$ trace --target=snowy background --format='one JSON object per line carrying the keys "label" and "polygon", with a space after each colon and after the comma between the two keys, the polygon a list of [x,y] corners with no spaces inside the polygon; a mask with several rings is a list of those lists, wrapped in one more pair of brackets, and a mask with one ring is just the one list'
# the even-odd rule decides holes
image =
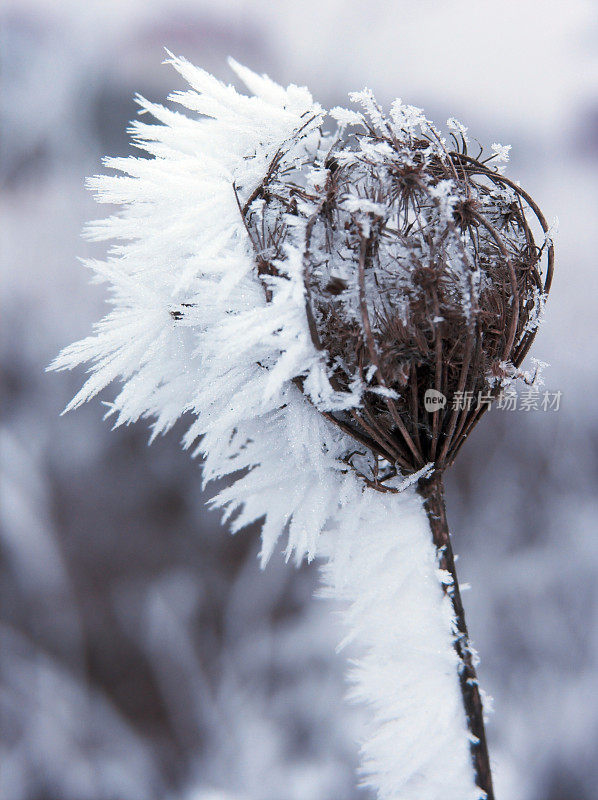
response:
{"label": "snowy background", "polygon": [[135,114],[134,91],[156,101],[181,84],[172,69],[161,65],[164,45],[228,81],[227,54],[282,83],[307,84],[325,106],[346,102],[347,91],[368,85],[386,105],[398,94],[440,123],[454,114],[482,141],[513,144],[510,175],[521,180],[550,218],[559,217],[557,270],[545,325],[535,344],[535,356],[550,362],[545,387],[563,392],[560,412],[492,412],[472,437],[449,478],[448,505],[462,579],[473,585],[465,597],[472,636],[482,656],[481,679],[497,706],[489,728],[499,799],[508,800],[595,800],[598,796],[598,530],[598,383],[595,240],[598,200],[598,17],[594,2],[414,0],[394,2],[267,2],[4,0],[2,11],[2,189],[0,194],[2,279],[2,474],[0,516],[0,798],[10,800],[363,800],[368,795],[353,788],[360,712],[344,704],[344,658],[335,654],[337,623],[325,601],[313,599],[318,569],[293,567],[274,557],[264,574],[257,564],[258,530],[229,536],[206,506],[198,468],[178,447],[182,428],[147,448],[148,431],[141,425],[111,433],[97,402],[63,419],[58,415],[80,384],[82,375],[46,375],[43,370],[62,346],[86,334],[102,313],[103,295],[76,259],[97,252],[78,236],[84,221],[103,215],[83,187],[84,177],[100,171],[100,156],[130,153],[124,128]]}

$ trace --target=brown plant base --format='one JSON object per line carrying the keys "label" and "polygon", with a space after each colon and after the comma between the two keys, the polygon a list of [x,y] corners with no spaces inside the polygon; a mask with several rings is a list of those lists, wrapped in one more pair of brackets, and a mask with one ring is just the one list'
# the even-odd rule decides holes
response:
{"label": "brown plant base", "polygon": [[483,706],[469,642],[469,638],[456,570],[446,514],[442,476],[440,472],[436,471],[429,477],[419,481],[418,490],[424,501],[424,505],[428,518],[434,543],[437,549],[439,567],[452,575],[452,583],[443,587],[451,601],[455,616],[457,630],[454,640],[454,647],[460,662],[459,678],[467,724],[470,734],[470,748],[476,783],[486,794],[488,800],[494,800],[494,795],[491,770],[486,738],[483,714]]}

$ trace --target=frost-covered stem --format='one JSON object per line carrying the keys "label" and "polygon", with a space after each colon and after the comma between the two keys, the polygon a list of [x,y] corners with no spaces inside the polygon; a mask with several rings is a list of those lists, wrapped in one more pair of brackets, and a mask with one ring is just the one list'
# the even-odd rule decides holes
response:
{"label": "frost-covered stem", "polygon": [[419,482],[419,491],[424,499],[424,505],[429,521],[434,543],[438,551],[438,559],[440,568],[449,572],[453,580],[444,587],[451,600],[455,616],[457,630],[454,640],[454,646],[462,666],[459,675],[460,685],[467,722],[471,737],[470,747],[477,785],[486,792],[488,800],[494,800],[493,784],[484,723],[483,706],[470,646],[468,633],[458,580],[446,514],[443,483],[441,473],[436,472],[430,477]]}

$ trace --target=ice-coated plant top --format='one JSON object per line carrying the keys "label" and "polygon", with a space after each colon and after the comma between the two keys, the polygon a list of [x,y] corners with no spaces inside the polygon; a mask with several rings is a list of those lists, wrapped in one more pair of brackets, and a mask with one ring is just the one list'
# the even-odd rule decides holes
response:
{"label": "ice-coated plant top", "polygon": [[[234,523],[239,527],[265,514],[264,557],[268,555],[281,531],[288,528],[290,549],[313,554],[318,533],[334,513],[345,485],[394,492],[405,477],[448,465],[487,405],[456,408],[450,401],[431,409],[424,400],[431,390],[449,400],[460,392],[490,397],[517,374],[534,336],[552,276],[552,247],[543,215],[527,193],[503,174],[508,148],[497,145],[473,158],[465,127],[450,119],[446,139],[418,109],[395,101],[386,115],[368,90],[352,95],[353,109],[334,108],[328,116],[305,88],[283,87],[230,62],[253,96],[245,96],[180,58],[170,60],[192,87],[169,98],[192,112],[187,116],[139,98],[140,106],[159,123],[135,122],[131,128],[136,144],[152,158],[107,158],[105,166],[120,173],[91,179],[99,200],[122,205],[121,212],[88,227],[90,238],[116,240],[105,261],[89,262],[96,275],[109,282],[113,309],[97,326],[94,335],[64,350],[53,366],[64,369],[88,361],[92,375],[70,406],[77,406],[118,378],[124,386],[110,407],[117,424],[151,416],[155,433],[165,430],[187,411],[196,417],[185,440],[206,454],[205,480],[237,472],[238,481],[218,497],[229,510],[243,509]],[[300,501],[310,487],[309,506]]]}
{"label": "ice-coated plant top", "polygon": [[[502,174],[509,149],[495,143],[488,158],[469,156],[467,130],[454,119],[449,120],[450,142],[445,141],[419,109],[396,102],[386,117],[369,91],[351,95],[361,112],[337,108],[330,113],[340,125],[334,134],[321,135],[310,161],[301,171],[284,164],[283,147],[276,152],[261,183],[240,207],[267,301],[273,297],[269,279],[284,275],[287,258],[301,258],[306,320],[314,348],[323,355],[326,389],[297,374],[296,380],[315,404],[335,423],[388,465],[412,472],[433,461],[439,470],[451,461],[480,415],[478,409],[439,408],[430,413],[423,404],[426,391],[432,388],[446,398],[463,395],[491,397],[505,379],[515,374],[531,344],[550,283],[552,258],[545,220],[527,193]],[[538,246],[527,215],[535,216],[542,238]],[[544,250],[548,251],[546,276],[540,274]],[[373,483],[384,489],[379,471]]]}

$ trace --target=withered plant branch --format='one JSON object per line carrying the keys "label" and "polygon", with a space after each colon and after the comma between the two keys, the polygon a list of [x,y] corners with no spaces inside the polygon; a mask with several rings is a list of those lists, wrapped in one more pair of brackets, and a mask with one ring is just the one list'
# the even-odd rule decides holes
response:
{"label": "withered plant branch", "polygon": [[350,436],[370,450],[380,456],[391,461],[392,457],[384,448],[380,442],[365,435],[360,431],[342,420],[336,417],[331,412],[322,412],[323,416],[345,433]]}
{"label": "withered plant branch", "polygon": [[418,388],[417,371],[415,365],[411,363],[410,372],[410,383],[411,387],[410,408],[410,415],[412,422],[414,442],[420,454],[422,453],[422,448],[419,430],[419,403]]}
{"label": "withered plant branch", "polygon": [[[376,435],[383,441],[386,442],[390,452],[394,454],[394,459],[391,463],[397,464],[403,469],[411,471],[410,456],[403,443],[397,438],[390,435],[386,426],[382,425],[377,421],[367,405],[364,405],[361,415],[352,410],[351,414],[357,422],[358,419],[364,427],[368,430],[376,431]],[[367,424],[364,420],[367,419]]]}
{"label": "withered plant branch", "polygon": [[[440,391],[442,383],[442,341],[440,333],[440,324],[437,320],[434,327],[435,335],[435,370],[434,387],[436,391]],[[433,412],[432,431],[432,439],[430,445],[430,459],[434,461],[438,444],[439,428],[439,416],[440,410],[438,409]],[[440,315],[440,311],[437,287],[433,287],[433,303],[434,313],[436,320]]]}
{"label": "withered plant branch", "polygon": [[515,339],[519,317],[519,295],[515,271],[507,250],[501,237],[495,227],[480,214],[472,210],[471,214],[491,235],[500,251],[508,271],[511,284],[511,294],[510,298],[511,310],[508,332],[503,353],[503,360],[509,359]]}
{"label": "withered plant branch", "polygon": [[[485,412],[489,408],[483,404],[480,408],[474,407],[464,419],[464,425],[461,426],[461,431],[453,437],[450,449],[447,455],[445,463],[448,468],[454,461],[458,452],[477,424]],[[496,385],[490,392],[491,396],[496,399],[500,392],[500,386]]]}
{"label": "withered plant branch", "polygon": [[449,573],[452,582],[442,585],[451,602],[455,618],[454,647],[460,662],[459,680],[467,724],[470,735],[470,749],[476,784],[487,794],[487,800],[494,800],[493,784],[485,730],[483,705],[473,659],[460,591],[446,514],[441,473],[435,472],[430,476],[419,481],[418,490],[423,499],[434,543],[437,549],[439,567]]}
{"label": "withered plant branch", "polygon": [[312,308],[310,280],[311,271],[310,260],[310,248],[312,232],[321,210],[321,203],[316,213],[311,216],[306,225],[305,238],[305,247],[303,257],[303,278],[305,294],[305,307],[308,324],[309,333],[315,348],[320,351],[324,349],[318,332]]}
{"label": "withered plant branch", "polygon": [[[252,204],[264,191],[269,182],[276,171],[285,153],[283,146],[289,142],[285,142],[279,147],[271,161],[264,177],[258,186],[252,191],[241,210],[242,216],[245,218]],[[294,132],[288,141],[299,140],[301,135],[310,124],[317,118],[313,115],[307,119],[305,123]]]}
{"label": "withered plant branch", "polygon": [[[445,460],[447,463],[450,456],[451,449],[456,441],[458,441],[467,422],[470,409],[464,408],[459,416],[460,417],[457,425],[452,435],[450,444],[447,452],[447,456]],[[476,344],[473,364],[471,366],[471,372],[473,376],[479,375],[479,363],[481,359],[482,351],[482,345],[481,338],[478,334],[476,338]]]}
{"label": "withered plant branch", "polygon": [[[523,198],[532,210],[539,222],[545,234],[549,233],[549,227],[545,218],[540,208],[530,195],[515,182],[503,175],[499,175],[491,169],[486,167],[474,159],[462,153],[452,153],[453,158],[469,162],[475,167],[475,171],[485,175],[491,180],[498,184],[503,184],[513,189],[519,197]],[[550,291],[554,269],[554,247],[551,241],[548,246],[548,260],[543,290],[546,295]]]}
{"label": "withered plant branch", "polygon": [[[438,469],[443,469],[446,464],[446,456],[451,445],[459,414],[459,408],[455,407],[452,412],[445,438],[437,463]],[[466,383],[472,352],[472,334],[468,331],[467,335],[465,355],[461,368],[459,380],[457,387],[457,392],[463,393]]]}
{"label": "withered plant branch", "polygon": [[[390,391],[381,367],[374,338],[372,332],[367,306],[365,283],[365,263],[370,240],[362,236],[361,240],[358,270],[359,286],[359,299],[364,335],[369,354],[373,365],[377,368],[376,377],[383,390]],[[385,402],[392,417],[415,460],[416,464],[423,467],[423,461],[404,424],[391,397],[385,396]]]}

